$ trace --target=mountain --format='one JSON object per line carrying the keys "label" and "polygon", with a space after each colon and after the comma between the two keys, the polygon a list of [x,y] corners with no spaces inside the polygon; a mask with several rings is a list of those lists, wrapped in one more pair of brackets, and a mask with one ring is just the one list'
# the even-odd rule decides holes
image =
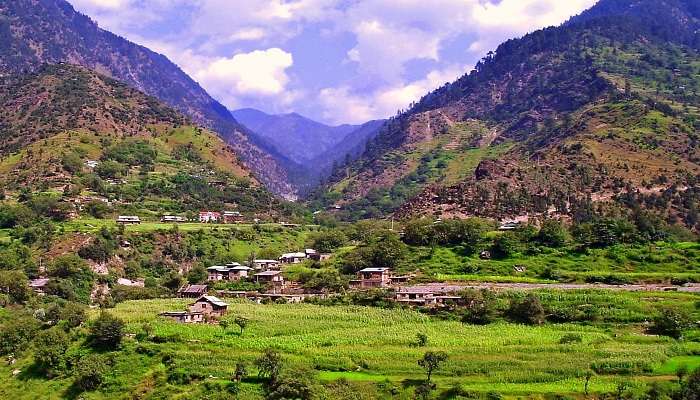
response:
{"label": "mountain", "polygon": [[62,198],[76,200],[85,196],[97,196],[113,200],[122,207],[134,207],[131,212],[151,212],[156,213],[194,211],[210,207],[238,209],[243,212],[269,212],[271,195],[250,174],[231,147],[213,132],[193,125],[188,118],[153,97],[144,94],[121,82],[81,67],[66,64],[44,65],[33,73],[5,77],[0,83],[0,182],[3,193],[44,192],[64,193]]}
{"label": "mountain", "polygon": [[540,216],[563,216],[577,219],[601,210],[648,208],[670,220],[692,227],[698,223],[700,156],[700,53],[700,26],[697,0],[603,0],[589,10],[559,27],[551,27],[504,43],[477,64],[475,70],[423,97],[412,109],[388,121],[358,161],[335,171],[326,192],[317,196],[317,206],[340,205],[346,217],[434,215],[443,217],[476,215],[507,219]]}
{"label": "mountain", "polygon": [[231,112],[233,116],[251,131],[256,140],[267,143],[279,153],[284,153],[314,180],[329,172],[334,163],[344,161],[347,155],[353,158],[364,150],[364,144],[377,133],[379,128],[384,124],[383,120],[371,121],[361,125],[350,125],[330,126],[312,120],[295,113],[276,115],[271,115],[255,109],[242,109]]}
{"label": "mountain", "polygon": [[35,71],[43,64],[70,63],[88,68],[126,83],[132,87],[159,99],[190,117],[193,121],[216,131],[229,143],[242,158],[246,165],[272,190],[279,194],[292,197],[295,191],[289,183],[284,163],[288,161],[279,155],[273,156],[258,143],[254,143],[225,107],[213,99],[194,81],[178,67],[163,56],[99,28],[90,18],[75,11],[69,3],[63,0],[14,0],[0,2],[0,75],[10,75]]}

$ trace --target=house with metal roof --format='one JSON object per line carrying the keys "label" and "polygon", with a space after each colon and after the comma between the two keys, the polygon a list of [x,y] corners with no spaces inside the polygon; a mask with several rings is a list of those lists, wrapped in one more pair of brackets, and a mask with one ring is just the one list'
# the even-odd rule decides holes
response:
{"label": "house with metal roof", "polygon": [[190,313],[201,313],[206,316],[211,317],[221,317],[226,314],[228,308],[228,304],[223,301],[215,296],[205,295],[200,297],[193,303],[189,307]]}
{"label": "house with metal roof", "polygon": [[202,296],[207,294],[208,290],[208,285],[184,285],[178,292],[178,297],[195,298]]}

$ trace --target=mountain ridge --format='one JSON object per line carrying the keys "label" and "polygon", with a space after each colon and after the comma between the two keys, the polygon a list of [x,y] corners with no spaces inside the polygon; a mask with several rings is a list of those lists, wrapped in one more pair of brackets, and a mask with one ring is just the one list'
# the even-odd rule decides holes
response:
{"label": "mountain ridge", "polygon": [[194,211],[207,207],[230,207],[246,212],[267,212],[271,201],[269,192],[252,176],[233,150],[216,133],[193,125],[189,119],[152,96],[148,96],[121,82],[82,67],[67,64],[43,65],[32,73],[3,81],[0,90],[0,179],[4,191],[62,193],[63,202],[79,202],[85,198],[100,198],[104,201],[111,200],[123,208],[138,202],[141,211],[147,210],[154,213]]}
{"label": "mountain ridge", "polygon": [[285,160],[277,160],[258,144],[249,139],[246,131],[231,115],[225,107],[208,95],[204,89],[164,56],[100,28],[88,17],[78,12],[65,0],[18,0],[0,4],[0,74],[10,75],[20,73],[31,72],[45,63],[53,64],[63,62],[80,65],[122,81],[137,89],[162,100],[190,117],[196,122],[214,130],[233,146],[249,168],[273,191],[284,196],[294,197],[295,191],[288,182],[287,174],[283,165]]}
{"label": "mountain ridge", "polygon": [[[318,195],[319,205],[339,204],[348,216],[381,216],[399,210],[398,216],[424,215],[449,216],[485,215],[511,219],[527,213],[574,216],[578,209],[603,199],[622,204],[611,192],[657,185],[650,181],[667,181],[663,189],[671,187],[692,188],[697,174],[698,87],[697,18],[681,12],[690,1],[661,2],[678,21],[669,32],[651,23],[641,26],[640,18],[605,14],[595,17],[596,10],[628,10],[624,5],[655,3],[647,1],[603,0],[595,7],[559,27],[546,28],[504,43],[477,64],[475,70],[425,96],[412,109],[388,122],[359,161],[335,172],[328,192]],[[660,210],[669,218],[684,218],[695,225],[687,207]],[[692,199],[695,194],[685,191],[674,200]],[[632,167],[647,172],[640,176]]]}

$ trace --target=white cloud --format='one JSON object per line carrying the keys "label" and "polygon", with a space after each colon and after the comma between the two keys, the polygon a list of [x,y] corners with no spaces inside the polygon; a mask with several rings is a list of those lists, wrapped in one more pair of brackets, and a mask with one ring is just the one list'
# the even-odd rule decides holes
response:
{"label": "white cloud", "polygon": [[323,118],[335,124],[346,123],[361,123],[369,120],[385,118],[395,114],[398,110],[407,108],[411,103],[419,100],[422,96],[446,83],[453,81],[463,74],[466,69],[462,66],[453,65],[443,70],[430,71],[425,78],[405,84],[401,84],[383,87],[371,93],[357,93],[347,86],[343,86],[336,88],[325,88],[319,93],[318,101],[323,111]]}
{"label": "white cloud", "polygon": [[123,8],[129,4],[129,0],[73,0],[72,3],[77,7],[83,9],[97,8],[98,9],[106,9],[115,10]]}
{"label": "white cloud", "polygon": [[258,50],[248,53],[237,54],[230,58],[218,58],[211,61],[203,68],[194,73],[195,78],[206,87],[212,88],[212,92],[218,95],[229,103],[242,96],[270,96],[282,94],[286,89],[289,79],[285,70],[293,65],[293,55],[278,48],[271,48],[266,50]]}
{"label": "white cloud", "polygon": [[244,28],[234,32],[228,37],[229,41],[235,42],[236,41],[251,41],[258,40],[262,39],[267,36],[267,32],[261,28]]}
{"label": "white cloud", "polygon": [[[105,27],[145,45],[171,58],[215,97],[229,106],[262,105],[270,110],[304,108],[307,114],[334,122],[354,122],[391,115],[428,92],[468,71],[479,58],[505,40],[548,25],[555,25],[594,4],[595,0],[258,0],[71,0],[75,6],[97,20]],[[354,41],[341,43],[346,57],[335,82],[324,83],[319,94],[317,81],[307,75],[306,81],[300,81],[288,70],[294,66],[294,56],[281,48],[295,48],[289,42],[303,33],[307,35],[317,28],[323,40],[351,37]],[[311,60],[305,58],[297,65],[322,70],[324,59]],[[313,50],[306,49],[298,57],[315,57]],[[414,77],[423,72],[423,79]]]}

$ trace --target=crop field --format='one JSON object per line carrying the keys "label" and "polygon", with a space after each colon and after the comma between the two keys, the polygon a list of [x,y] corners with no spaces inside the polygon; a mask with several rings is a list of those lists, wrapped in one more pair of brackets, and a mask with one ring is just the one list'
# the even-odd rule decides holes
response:
{"label": "crop field", "polygon": [[[579,253],[571,249],[546,249],[542,253],[530,255],[518,254],[505,259],[482,260],[478,256],[462,254],[459,247],[442,247],[431,250],[426,248],[415,248],[410,259],[405,262],[407,272],[417,268],[429,273],[433,273],[438,280],[494,280],[504,282],[531,282],[551,280],[565,281],[630,283],[637,282],[700,282],[700,243],[659,243],[652,246],[617,246],[606,249],[591,249],[584,253]],[[515,271],[516,265],[523,272]]]}
{"label": "crop field", "polygon": [[[644,334],[643,321],[655,307],[669,303],[692,310],[700,296],[674,293],[616,294],[601,292],[570,293],[540,292],[544,304],[610,303],[599,324],[551,324],[535,327],[499,322],[485,326],[476,326],[427,316],[412,310],[341,306],[327,307],[303,304],[263,305],[231,300],[227,318],[232,325],[226,330],[217,325],[182,325],[157,317],[161,311],[185,309],[188,300],[152,300],[121,303],[112,312],[127,322],[127,331],[134,334],[141,332],[143,324],[151,324],[155,339],[138,343],[133,337],[127,340],[101,393],[84,394],[84,398],[133,398],[147,394],[155,398],[185,398],[189,395],[202,395],[208,382],[227,381],[234,372],[236,363],[242,361],[249,363],[253,377],[255,372],[252,362],[267,348],[275,348],[281,353],[288,368],[308,367],[318,372],[319,379],[326,382],[343,378],[348,381],[367,384],[387,382],[400,388],[398,398],[409,398],[411,382],[418,382],[424,375],[416,362],[426,350],[445,351],[450,359],[434,376],[439,388],[446,389],[458,385],[464,390],[479,392],[496,392],[507,396],[554,393],[582,394],[584,387],[584,375],[591,369],[597,373],[589,385],[593,392],[612,391],[621,379],[631,383],[654,380],[670,380],[680,365],[694,366],[700,363],[700,344]],[[71,381],[21,377],[0,382],[0,391],[14,399],[28,399],[45,392],[47,398],[58,398],[57,389]],[[164,382],[163,354],[172,356],[175,367],[204,376],[204,381],[181,385]],[[260,398],[259,386],[253,378],[244,383],[240,398]],[[242,336],[232,321],[238,315],[250,320]],[[581,343],[560,344],[562,337],[572,334],[580,336]],[[427,347],[417,347],[414,343],[419,332],[429,337]],[[10,376],[10,367],[2,364],[0,374]]]}

